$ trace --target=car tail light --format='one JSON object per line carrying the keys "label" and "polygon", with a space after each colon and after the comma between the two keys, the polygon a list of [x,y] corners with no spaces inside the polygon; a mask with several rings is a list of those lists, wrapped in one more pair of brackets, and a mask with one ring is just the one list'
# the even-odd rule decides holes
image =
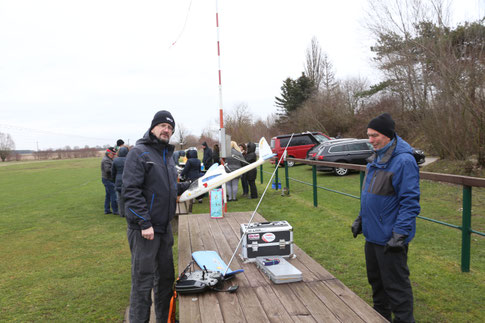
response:
{"label": "car tail light", "polygon": [[319,157],[318,155],[318,160],[323,160],[324,158],[323,154],[322,156],[321,154]]}
{"label": "car tail light", "polygon": [[311,157],[315,157],[316,155],[316,153],[312,153],[311,156]]}

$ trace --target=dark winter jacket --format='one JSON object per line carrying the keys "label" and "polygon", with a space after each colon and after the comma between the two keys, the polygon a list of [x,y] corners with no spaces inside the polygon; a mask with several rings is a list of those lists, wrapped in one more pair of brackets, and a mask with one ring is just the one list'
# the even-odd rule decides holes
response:
{"label": "dark winter jacket", "polygon": [[[257,161],[257,157],[255,152],[256,150],[256,146],[254,143],[250,142],[247,145],[247,153],[245,156],[245,160],[249,163],[253,163]],[[257,174],[257,168],[255,168],[245,173],[247,174],[246,176],[247,180],[256,180]]]}
{"label": "dark winter jacket", "polygon": [[203,150],[203,158],[202,162],[204,166],[204,169],[207,170],[212,166],[213,162],[212,150],[208,147],[206,142],[205,141],[202,145],[206,147]]}
{"label": "dark winter jacket", "polygon": [[201,176],[200,172],[201,168],[201,162],[197,157],[197,151],[195,150],[189,150],[186,155],[187,155],[187,161],[184,168],[181,173],[181,177],[185,177],[187,180],[191,180],[192,181],[199,178]]}
{"label": "dark winter jacket", "polygon": [[135,147],[130,150],[126,159],[122,179],[122,193],[125,199],[125,211],[128,227],[132,229],[147,229],[153,226],[154,231],[160,233],[165,233],[168,224],[175,214],[177,194],[182,192],[185,183],[177,184],[177,174],[172,156],[174,150],[174,146],[160,142],[147,131],[142,139],[138,140]]}
{"label": "dark winter jacket", "polygon": [[233,157],[229,157],[225,159],[226,165],[226,170],[227,172],[231,172],[241,168],[242,166],[242,162],[240,161],[244,161],[244,157],[243,157],[242,153],[233,148],[231,148],[231,156]]}
{"label": "dark winter jacket", "polygon": [[113,161],[109,156],[108,158],[108,153],[105,153],[105,155],[102,160],[101,164],[101,168],[102,178],[106,179],[110,181],[113,181],[111,170],[112,168]]}
{"label": "dark winter jacket", "polygon": [[393,232],[407,236],[405,243],[409,243],[415,235],[416,225],[416,217],[420,211],[420,203],[419,170],[410,145],[396,135],[395,139],[386,150],[386,147],[377,152],[380,157],[378,162],[376,153],[367,165],[361,197],[361,207],[360,214],[362,218],[362,230],[367,241],[384,246],[391,237]]}
{"label": "dark winter jacket", "polygon": [[220,162],[220,158],[219,149],[217,148],[216,150],[216,147],[213,151],[212,155],[213,157],[213,164],[217,163],[218,165]]}
{"label": "dark winter jacket", "polygon": [[121,192],[122,186],[122,177],[124,166],[128,152],[128,148],[126,147],[121,147],[118,153],[118,157],[114,159],[111,172],[113,181],[115,182],[115,189],[119,192]]}

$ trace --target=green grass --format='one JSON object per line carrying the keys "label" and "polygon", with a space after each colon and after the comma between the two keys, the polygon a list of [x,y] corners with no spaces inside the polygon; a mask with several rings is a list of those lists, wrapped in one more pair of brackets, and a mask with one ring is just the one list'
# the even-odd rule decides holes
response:
{"label": "green grass", "polygon": [[[100,177],[100,158],[48,162],[20,163],[0,168],[0,318],[0,322],[50,322],[121,321],[129,301],[130,279],[130,254],[126,239],[126,222],[121,218],[103,213],[104,189]],[[414,291],[416,320],[420,322],[476,322],[485,317],[485,237],[472,235],[471,273],[462,273],[460,269],[461,234],[459,230],[422,220],[417,220],[417,234],[410,247],[409,263]],[[349,227],[359,211],[359,200],[322,190],[318,191],[318,208],[313,207],[312,187],[291,181],[291,195],[282,197],[280,191],[269,190],[258,211],[268,220],[287,220],[294,226],[295,243],[366,301],[371,304],[370,288],[366,279],[362,235],[353,240]],[[461,225],[461,187],[422,181],[422,216]],[[328,173],[318,173],[318,185],[359,196],[359,174],[354,174],[344,177],[337,177]],[[485,232],[485,190],[473,189],[473,229]],[[229,202],[229,212],[254,210],[258,201],[240,198],[237,202]],[[311,183],[311,171],[309,166],[297,166],[290,169],[290,176]],[[208,213],[208,198],[203,203],[194,205],[194,213]],[[260,195],[265,188],[257,182]],[[270,165],[264,165],[267,171],[271,170]],[[280,177],[285,173],[281,168]],[[270,175],[264,174],[265,181]]]}
{"label": "green grass", "polygon": [[0,322],[43,322],[122,321],[124,312],[129,302],[130,278],[130,258],[126,235],[126,222],[122,218],[112,215],[104,215],[104,187],[101,182],[99,166],[101,158],[48,162],[40,162],[0,167],[0,243],[1,262],[0,267]]}
{"label": "green grass", "polygon": [[[472,234],[471,259],[471,272],[461,273],[461,231],[441,225],[418,219],[416,236],[410,246],[409,257],[409,264],[415,300],[415,317],[418,322],[478,322],[485,318],[485,237]],[[323,190],[318,190],[318,207],[313,207],[313,192],[311,187],[291,180],[290,185],[290,196],[281,197],[281,191],[269,189],[258,211],[268,220],[287,220],[294,228],[294,239],[297,245],[367,302],[372,305],[371,289],[367,282],[363,249],[364,241],[362,236],[354,239],[350,231],[350,226],[357,215],[360,207],[359,200]],[[422,180],[421,185],[421,203],[423,216],[457,225],[461,225],[462,187]],[[355,173],[344,177],[337,177],[330,173],[319,172],[317,177],[318,185],[350,194],[359,196],[359,175]],[[474,230],[485,232],[485,189],[473,189],[473,213],[472,226]],[[312,175],[310,166],[298,165],[290,169],[289,177],[311,183]],[[241,199],[235,202],[230,202],[228,206],[229,212],[254,210],[258,201]],[[208,213],[208,204],[194,204],[194,213]],[[265,173],[265,184],[261,185],[258,177],[258,190],[261,196],[270,175]],[[284,169],[279,169],[280,179],[284,186]],[[265,164],[265,170],[269,172],[274,169]]]}

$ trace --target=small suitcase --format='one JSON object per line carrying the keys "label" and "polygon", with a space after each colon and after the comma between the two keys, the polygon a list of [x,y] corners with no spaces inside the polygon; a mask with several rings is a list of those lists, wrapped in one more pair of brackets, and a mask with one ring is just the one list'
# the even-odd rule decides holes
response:
{"label": "small suitcase", "polygon": [[263,256],[278,256],[289,257],[293,255],[293,227],[286,221],[276,221],[272,222],[251,223],[248,228],[248,224],[240,224],[240,235],[242,236],[247,229],[246,236],[243,238],[241,256],[243,260],[254,261],[256,257]]}
{"label": "small suitcase", "polygon": [[260,270],[266,274],[270,279],[270,280],[276,284],[288,283],[302,281],[302,275],[301,271],[296,268],[279,255],[275,257],[256,257],[256,263]]}

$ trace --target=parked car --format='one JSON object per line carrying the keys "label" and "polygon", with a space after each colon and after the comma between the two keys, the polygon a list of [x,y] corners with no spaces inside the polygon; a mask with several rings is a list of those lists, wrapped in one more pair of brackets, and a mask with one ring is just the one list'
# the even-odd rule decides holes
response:
{"label": "parked car", "polygon": [[[314,152],[308,155],[306,159],[333,162],[337,162],[363,165],[367,164],[367,160],[374,152],[373,148],[368,139],[343,139],[341,140],[334,140],[321,144],[317,152]],[[342,168],[337,168],[325,166],[317,166],[317,170],[324,171],[333,171],[336,175],[341,176],[347,175],[350,169]],[[418,149],[413,149],[413,154],[418,164],[422,164],[425,160],[425,156],[423,151]]]}
{"label": "parked car", "polygon": [[[320,132],[304,132],[302,133],[295,133],[291,139],[292,134],[280,135],[272,138],[270,145],[273,152],[277,154],[277,158],[279,159],[283,153],[288,144],[287,157],[298,158],[304,159],[309,149],[313,148],[323,142],[331,140],[328,136]],[[290,167],[294,166],[294,162],[288,162],[288,166]]]}

